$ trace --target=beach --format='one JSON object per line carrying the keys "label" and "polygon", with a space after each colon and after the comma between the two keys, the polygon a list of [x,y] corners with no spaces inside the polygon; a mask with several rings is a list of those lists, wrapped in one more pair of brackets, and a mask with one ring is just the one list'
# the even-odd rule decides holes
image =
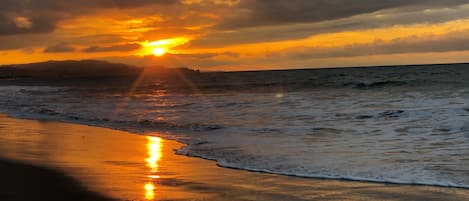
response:
{"label": "beach", "polygon": [[333,180],[310,179],[252,172],[218,167],[215,162],[198,158],[176,155],[175,150],[185,145],[174,141],[159,138],[157,133],[149,133],[153,136],[144,136],[110,129],[81,125],[48,121],[26,120],[0,116],[0,170],[2,177],[0,195],[0,200],[60,200],[61,196],[69,195],[68,200],[238,200],[463,200],[469,198],[469,191],[465,189],[424,186],[402,185]]}

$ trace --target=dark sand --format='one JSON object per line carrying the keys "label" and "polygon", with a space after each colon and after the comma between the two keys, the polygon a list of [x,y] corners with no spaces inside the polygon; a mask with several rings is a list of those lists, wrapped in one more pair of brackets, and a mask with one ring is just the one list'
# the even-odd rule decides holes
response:
{"label": "dark sand", "polygon": [[4,201],[15,200],[21,201],[42,200],[54,201],[77,200],[83,201],[106,200],[112,200],[96,193],[90,192],[80,185],[77,181],[62,173],[44,168],[5,160],[0,160],[0,200]]}
{"label": "dark sand", "polygon": [[361,182],[309,179],[258,173],[217,167],[214,162],[201,159],[175,155],[174,150],[184,145],[176,142],[159,138],[142,136],[114,130],[87,126],[54,122],[16,119],[3,116],[0,119],[0,157],[21,162],[15,163],[0,160],[0,201],[20,200],[107,200],[102,195],[113,199],[124,200],[209,200],[217,201],[234,200],[387,200],[469,200],[469,190],[461,189],[424,186],[397,185]]}

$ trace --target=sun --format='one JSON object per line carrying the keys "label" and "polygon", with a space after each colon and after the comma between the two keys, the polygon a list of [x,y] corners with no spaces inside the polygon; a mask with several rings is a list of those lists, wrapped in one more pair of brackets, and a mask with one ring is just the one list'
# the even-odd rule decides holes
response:
{"label": "sun", "polygon": [[166,49],[162,48],[155,48],[154,47],[153,52],[154,55],[159,57],[164,55],[165,53],[166,55]]}

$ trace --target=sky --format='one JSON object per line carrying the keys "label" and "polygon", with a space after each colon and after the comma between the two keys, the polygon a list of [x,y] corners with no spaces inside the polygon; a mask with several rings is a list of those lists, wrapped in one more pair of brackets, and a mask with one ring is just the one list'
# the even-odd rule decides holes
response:
{"label": "sky", "polygon": [[142,66],[188,67],[209,71],[214,70],[247,70],[301,68],[361,66],[439,63],[469,62],[469,0],[66,0],[0,0],[0,64],[30,63],[52,60],[69,60],[96,59]]}

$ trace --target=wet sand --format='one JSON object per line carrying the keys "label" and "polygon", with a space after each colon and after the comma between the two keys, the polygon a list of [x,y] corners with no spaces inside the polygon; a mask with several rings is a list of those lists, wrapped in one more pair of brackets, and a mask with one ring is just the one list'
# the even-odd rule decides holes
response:
{"label": "wet sand", "polygon": [[[48,121],[24,120],[0,116],[0,158],[22,162],[0,161],[0,200],[65,200],[58,198],[63,195],[70,195],[69,200],[106,200],[110,198],[118,200],[242,200],[390,200],[469,200],[469,190],[461,189],[424,186],[398,185],[373,183],[310,179],[258,173],[218,167],[213,161],[177,155],[173,151],[184,145],[176,142],[155,137],[142,136],[116,130]],[[24,195],[36,195],[28,197]]]}

